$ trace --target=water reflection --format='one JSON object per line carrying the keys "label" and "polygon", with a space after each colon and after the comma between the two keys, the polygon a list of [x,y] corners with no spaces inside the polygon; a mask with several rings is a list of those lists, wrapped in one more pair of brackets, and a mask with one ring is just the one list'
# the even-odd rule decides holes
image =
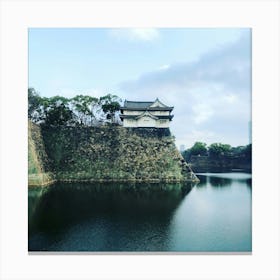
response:
{"label": "water reflection", "polygon": [[247,188],[251,188],[252,184],[252,181],[251,174],[247,173],[201,173],[197,175],[200,180],[200,182],[198,186],[198,188],[206,187],[208,185],[212,187],[221,188],[226,187],[230,187],[233,183],[237,182],[241,184],[246,184]]}
{"label": "water reflection", "polygon": [[205,187],[209,185],[212,187],[221,188],[225,187],[229,187],[233,184],[232,183],[233,180],[229,178],[224,178],[214,177],[207,175],[209,176],[198,175],[200,182],[197,187],[200,188],[201,188]]}
{"label": "water reflection", "polygon": [[226,187],[230,187],[232,183],[232,179],[226,178],[209,177],[210,185],[211,183],[212,187],[218,187],[216,188]]}
{"label": "water reflection", "polygon": [[[146,244],[145,250],[154,250],[160,245],[161,250],[167,249],[166,239],[168,227],[173,212],[177,208],[181,201],[191,190],[194,185],[188,184],[119,184],[114,183],[110,184],[103,184],[99,183],[91,184],[66,184],[58,183],[48,187],[47,191],[42,192],[38,191],[31,191],[33,199],[29,200],[30,210],[33,214],[29,216],[29,250],[50,250],[50,244],[59,242],[64,238],[63,233],[75,225],[86,223],[82,226],[87,227],[87,222],[90,221],[90,225],[95,224],[95,228],[106,228],[106,233],[101,233],[106,236],[106,240],[104,247],[99,245],[104,243],[104,239],[99,236],[94,242],[90,242],[85,250],[108,250],[108,245],[111,250],[143,250],[143,244]],[[124,234],[133,235],[130,227],[125,226],[119,230],[115,228],[116,222],[120,227],[123,222],[127,225],[133,225],[137,233],[137,240],[132,244],[126,244],[129,239],[119,237]],[[48,235],[48,240],[41,240],[47,247],[42,249],[40,240],[32,239],[33,234],[43,232]],[[113,220],[114,227],[108,223],[105,227],[99,224]],[[78,250],[83,250],[82,242],[78,247]],[[152,225],[154,226],[148,231],[146,229]],[[114,231],[114,234],[110,236],[110,230]],[[154,227],[162,233],[155,232]],[[37,193],[37,200],[34,198]],[[139,236],[139,232],[142,232],[141,236]]]}
{"label": "water reflection", "polygon": [[226,173],[228,174],[199,174],[200,183],[195,186],[188,184],[144,184],[106,183],[83,184],[79,183],[55,184],[49,187],[29,189],[29,251],[136,251],[146,251],[223,252],[251,251],[252,246],[251,217],[251,174]]}
{"label": "water reflection", "polygon": [[252,178],[248,178],[250,179],[246,179],[246,186],[250,189],[252,189]]}
{"label": "water reflection", "polygon": [[41,199],[48,190],[48,187],[33,187],[28,189],[28,221],[29,231],[33,229],[34,214],[35,215],[36,213],[37,206],[40,205],[40,201]]}
{"label": "water reflection", "polygon": [[169,228],[170,241],[169,245],[172,251],[195,252],[250,252],[252,249],[251,197],[251,179],[251,175],[245,174],[215,174],[199,174],[200,184],[196,186],[182,202],[176,210]]}

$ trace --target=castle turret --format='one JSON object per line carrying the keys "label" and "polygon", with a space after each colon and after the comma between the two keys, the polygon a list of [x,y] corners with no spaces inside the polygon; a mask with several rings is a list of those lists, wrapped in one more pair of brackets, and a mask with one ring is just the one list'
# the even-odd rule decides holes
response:
{"label": "castle turret", "polygon": [[174,107],[169,107],[165,105],[157,98],[155,101],[151,101],[146,102],[140,101],[129,101],[125,100],[124,105],[121,109],[121,113],[120,117],[123,122],[123,127],[144,127],[165,128],[169,128],[169,124],[173,117],[174,116],[170,114]]}

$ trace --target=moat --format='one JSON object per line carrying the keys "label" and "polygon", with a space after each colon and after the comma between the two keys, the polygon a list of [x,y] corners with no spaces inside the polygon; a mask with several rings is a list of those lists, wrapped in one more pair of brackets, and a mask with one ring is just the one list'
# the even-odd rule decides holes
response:
{"label": "moat", "polygon": [[57,183],[48,187],[33,187],[28,189],[29,223],[29,251],[66,251],[75,252],[79,251],[102,252],[206,252],[251,252],[252,248],[251,205],[252,195],[251,174],[243,173],[198,174],[201,183],[195,185],[191,184],[120,184],[115,183],[109,184]]}

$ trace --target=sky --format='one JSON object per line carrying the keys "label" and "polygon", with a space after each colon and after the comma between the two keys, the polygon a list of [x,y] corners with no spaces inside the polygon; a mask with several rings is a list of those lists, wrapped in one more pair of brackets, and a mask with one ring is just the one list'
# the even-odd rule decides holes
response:
{"label": "sky", "polygon": [[170,125],[171,132],[175,136],[177,147],[183,145],[189,149],[197,140],[209,144],[214,143],[224,143],[232,146],[247,145],[249,141],[249,129],[251,118],[251,29],[240,28],[111,28],[32,28],[29,31],[29,87],[33,87],[43,96],[48,97],[58,95],[72,97],[78,94],[83,94],[99,97],[109,93],[117,95],[123,100],[152,101],[158,98],[168,106],[174,106],[174,117]]}

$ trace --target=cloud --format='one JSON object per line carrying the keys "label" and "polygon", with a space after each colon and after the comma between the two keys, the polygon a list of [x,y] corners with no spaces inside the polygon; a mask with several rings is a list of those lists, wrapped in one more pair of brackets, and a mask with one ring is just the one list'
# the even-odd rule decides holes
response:
{"label": "cloud", "polygon": [[166,70],[171,66],[167,64],[165,64],[161,66],[157,69],[160,70]]}
{"label": "cloud", "polygon": [[178,140],[177,138],[177,144],[178,148],[180,145],[185,145],[185,148],[189,148],[191,146],[186,145],[186,143],[194,143],[198,141],[212,143],[216,142],[217,137],[219,137],[219,135],[217,135],[213,132],[208,130],[196,130],[194,129],[184,133]]}
{"label": "cloud", "polygon": [[151,41],[155,40],[159,38],[159,32],[157,29],[153,28],[117,28],[115,29],[111,29],[109,32],[110,35],[115,38],[119,40],[136,41]]}
{"label": "cloud", "polygon": [[142,75],[136,80],[123,82],[120,87],[125,90],[134,90],[157,89],[160,84],[161,88],[171,87],[174,89],[179,89],[183,87],[190,88],[197,88],[198,86],[209,85],[231,89],[250,89],[250,71],[248,71],[251,65],[251,51],[250,42],[247,37],[241,37],[239,41],[227,46],[223,48],[216,49],[201,56],[199,60],[189,63],[180,63],[171,65],[164,71],[160,73],[157,71],[147,73]]}
{"label": "cloud", "polygon": [[193,117],[195,125],[196,124],[200,124],[208,120],[214,113],[212,108],[208,104],[202,103],[197,103],[199,104],[195,104],[192,109],[193,109],[194,117]]}
{"label": "cloud", "polygon": [[[167,66],[163,64],[161,71],[157,70],[143,74],[138,79],[125,81],[118,86],[127,100],[153,100],[157,97],[161,99],[163,103],[174,106],[174,119],[172,123],[171,128],[177,139],[177,143],[184,144],[189,146],[193,144],[189,142],[195,138],[186,135],[192,135],[198,138],[194,141],[204,141],[208,143],[211,141],[228,143],[232,145],[236,145],[247,144],[248,136],[248,125],[251,115],[251,39],[250,32],[242,32],[241,37],[237,41],[224,45],[212,50],[210,50],[195,61],[188,63],[183,63],[171,64]],[[196,131],[195,135],[192,131]]]}

